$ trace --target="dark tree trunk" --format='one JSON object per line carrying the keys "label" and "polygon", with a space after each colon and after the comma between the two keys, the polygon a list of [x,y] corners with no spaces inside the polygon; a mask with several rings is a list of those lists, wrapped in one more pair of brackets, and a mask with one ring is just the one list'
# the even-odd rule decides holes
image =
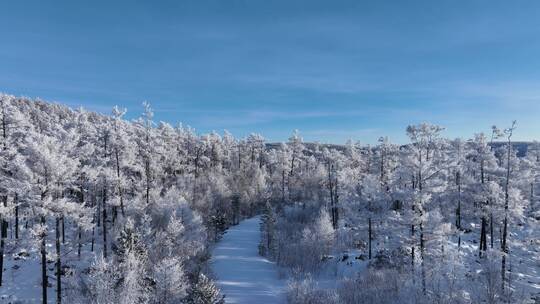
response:
{"label": "dark tree trunk", "polygon": [[479,251],[479,255],[481,258],[483,254],[487,249],[487,228],[486,219],[487,218],[483,217],[481,219],[481,229],[480,238]]}
{"label": "dark tree trunk", "polygon": [[[47,296],[48,280],[47,273],[46,244],[46,232],[43,232],[41,236],[40,253],[41,251],[41,265],[42,287],[42,303],[45,304],[47,303]],[[46,223],[44,216],[41,216],[41,223],[44,227]]]}
{"label": "dark tree trunk", "polygon": [[493,230],[494,225],[493,221],[494,221],[493,217],[493,213],[490,213],[490,248],[493,249],[494,245],[494,235]]}
{"label": "dark tree trunk", "polygon": [[78,227],[78,249],[77,251],[79,261],[81,257],[82,242],[81,244],[82,233],[81,228],[82,227]]}
{"label": "dark tree trunk", "polygon": [[[0,286],[2,286],[3,280],[4,263],[5,239],[7,236],[7,222],[2,218],[1,225],[1,229],[0,252]],[[4,151],[7,147],[7,123],[5,107],[4,102],[2,102],[2,124],[3,146]],[[3,203],[4,207],[7,207],[7,200],[8,198],[6,194],[3,198]]]}
{"label": "dark tree trunk", "polygon": [[3,280],[3,274],[4,256],[4,248],[5,244],[4,235],[4,222],[2,219],[1,226],[2,224],[1,230],[0,249],[0,286],[2,286]]}
{"label": "dark tree trunk", "polygon": [[[7,223],[8,222],[3,219],[1,221],[1,229],[0,250],[0,286],[2,286],[3,280],[3,274],[5,243],[5,239],[7,236]],[[7,207],[7,196],[3,196],[2,198],[4,207]]]}
{"label": "dark tree trunk", "polygon": [[106,185],[103,190],[103,218],[102,229],[103,241],[103,257],[107,259],[107,208],[106,204],[107,196],[107,190]]}
{"label": "dark tree trunk", "polygon": [[57,303],[60,304],[61,302],[62,294],[61,275],[62,271],[61,266],[61,260],[60,239],[60,225],[61,219],[58,217],[56,217],[56,232],[55,230],[56,238],[56,273],[57,295]]}
{"label": "dark tree trunk", "polygon": [[505,216],[503,226],[502,244],[502,248],[503,254],[501,262],[501,269],[502,285],[503,290],[505,286],[506,261],[506,256],[508,253],[508,249],[506,241],[507,239],[507,216]]}
{"label": "dark tree trunk", "polygon": [[334,186],[334,193],[335,199],[334,197],[333,214],[334,223],[333,221],[333,227],[335,230],[338,229],[339,216],[338,209],[339,196],[338,187],[338,179],[336,175]]}
{"label": "dark tree trunk", "polygon": [[241,164],[242,160],[241,155],[241,147],[239,143],[238,148],[238,169],[240,172],[241,168]]}
{"label": "dark tree trunk", "polygon": [[370,217],[368,220],[368,246],[369,250],[368,257],[371,261],[372,255],[372,222]]}
{"label": "dark tree trunk", "polygon": [[419,226],[420,228],[420,246],[421,262],[421,266],[422,286],[422,290],[425,295],[426,293],[426,281],[424,252],[424,237],[423,226],[421,222]]}
{"label": "dark tree trunk", "polygon": [[15,238],[18,239],[19,239],[19,210],[18,201],[18,197],[16,194],[15,199],[16,199],[15,206]]}
{"label": "dark tree trunk", "polygon": [[381,185],[384,184],[384,175],[385,171],[384,166],[385,150],[381,148],[381,154],[380,173],[380,179]]}
{"label": "dark tree trunk", "polygon": [[[90,244],[90,251],[93,252],[94,252],[94,245],[96,237],[95,238],[96,230],[96,226],[92,225],[92,240]],[[94,220],[93,218],[92,223],[94,223],[96,218],[96,214],[94,212]]]}
{"label": "dark tree trunk", "polygon": [[456,226],[458,234],[458,248],[460,248],[461,244],[461,176],[460,172],[456,172],[456,182],[458,190],[458,202],[456,212]]}
{"label": "dark tree trunk", "polygon": [[118,184],[118,188],[120,199],[120,205],[122,216],[125,217],[124,203],[123,200],[123,191],[121,181],[120,165],[119,160],[119,154],[118,149],[115,149],[115,155],[117,171]]}
{"label": "dark tree trunk", "polygon": [[513,134],[513,130],[515,129],[515,121],[514,121],[511,128],[508,129],[509,131],[507,146],[507,166],[506,170],[505,193],[505,214],[503,226],[503,231],[501,243],[501,247],[503,254],[501,264],[502,290],[505,286],[506,261],[506,256],[508,253],[507,237],[508,235],[508,216],[509,200],[510,166],[510,162],[511,158],[510,156],[512,149],[511,142],[511,138]]}
{"label": "dark tree trunk", "polygon": [[92,227],[92,231],[91,246],[91,252],[95,251],[94,250],[95,236],[95,227]]}
{"label": "dark tree trunk", "polygon": [[[78,226],[78,247],[77,251],[79,261],[81,257],[82,242],[81,244],[82,233],[81,229],[82,230],[80,226]],[[81,206],[84,205],[85,200],[83,184],[81,182],[80,193],[80,200]]]}
{"label": "dark tree trunk", "polygon": [[282,202],[285,202],[285,170],[282,170]]}
{"label": "dark tree trunk", "polygon": [[146,203],[149,204],[149,200],[150,200],[149,196],[150,188],[150,163],[148,159],[146,162]]}
{"label": "dark tree trunk", "polygon": [[61,230],[62,236],[61,234],[62,240],[62,244],[65,244],[65,219],[63,215],[62,214],[61,221]]}
{"label": "dark tree trunk", "polygon": [[333,185],[331,173],[333,166],[328,165],[328,185],[330,196],[330,203],[331,219],[333,227],[335,226],[335,221],[334,204],[335,206],[334,197],[334,187]]}
{"label": "dark tree trunk", "polygon": [[[97,216],[94,217],[97,219],[97,227],[101,227],[101,218],[100,214],[102,213],[102,205],[100,201],[98,199],[97,204]],[[94,198],[97,200],[97,193]],[[97,192],[97,189],[96,190]]]}
{"label": "dark tree trunk", "polygon": [[[413,244],[411,246],[411,254],[412,264],[414,267],[415,253],[415,246],[413,241]],[[411,224],[411,237],[414,241],[415,229],[415,225],[413,224]],[[413,213],[415,212],[415,208],[413,203],[412,208]]]}
{"label": "dark tree trunk", "polygon": [[114,227],[116,222],[117,216],[117,206],[112,206],[112,226]]}

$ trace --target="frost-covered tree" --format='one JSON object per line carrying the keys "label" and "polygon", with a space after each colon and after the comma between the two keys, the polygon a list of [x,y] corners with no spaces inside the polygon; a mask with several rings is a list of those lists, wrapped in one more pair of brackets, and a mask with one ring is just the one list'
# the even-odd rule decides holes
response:
{"label": "frost-covered tree", "polygon": [[372,175],[368,175],[363,179],[361,187],[362,195],[365,202],[365,211],[368,218],[367,219],[368,224],[367,227],[368,258],[371,259],[372,257],[373,224],[372,221],[373,218],[379,219],[383,211],[387,208],[385,202],[387,201],[385,187],[379,178]]}
{"label": "frost-covered tree", "polygon": [[[474,168],[474,172],[476,183],[472,186],[471,190],[473,194],[474,205],[478,211],[481,222],[479,253],[480,257],[483,252],[487,250],[487,241],[488,219],[492,217],[493,211],[497,202],[497,185],[493,178],[496,174],[497,166],[496,160],[488,144],[484,134],[476,134],[473,143],[473,149],[471,155],[473,159]],[[491,233],[491,237],[493,240],[493,236]]]}
{"label": "frost-covered tree", "polygon": [[[143,117],[134,121],[124,120],[125,110],[115,107],[110,116],[31,99],[0,95],[0,266],[7,258],[10,264],[42,265],[39,273],[44,301],[51,289],[56,289],[56,302],[79,303],[220,303],[223,299],[210,279],[201,277],[209,261],[210,247],[229,226],[254,215],[262,213],[260,253],[277,262],[285,275],[292,273],[300,277],[299,282],[308,276],[346,274],[347,278],[336,277],[336,287],[322,290],[315,284],[292,284],[300,298],[327,303],[354,303],[361,301],[384,303],[430,303],[500,301],[519,302],[520,287],[529,284],[513,274],[521,272],[530,276],[530,259],[522,258],[534,251],[537,232],[535,225],[539,210],[538,187],[540,150],[529,144],[525,157],[515,149],[512,137],[515,126],[506,130],[506,145],[496,142],[503,132],[492,127],[491,136],[477,135],[469,140],[448,140],[442,137],[442,128],[428,123],[411,126],[406,130],[411,142],[397,147],[383,136],[376,146],[364,146],[351,140],[345,146],[303,142],[297,131],[283,144],[266,143],[261,135],[251,134],[244,138],[235,138],[230,132],[199,134],[191,127],[154,121],[152,109],[145,103]],[[4,267],[1,272],[17,275],[17,267]],[[502,261],[504,277],[493,266]],[[520,284],[511,284],[516,277]]]}
{"label": "frost-covered tree", "polygon": [[189,292],[187,300],[187,304],[225,304],[225,296],[221,295],[219,289],[215,285],[212,280],[202,273],[200,273],[198,277],[197,281]]}
{"label": "frost-covered tree", "polygon": [[293,200],[299,196],[300,179],[301,169],[302,171],[301,164],[304,157],[303,153],[305,149],[302,138],[298,130],[295,130],[289,138],[287,145],[290,152],[290,159],[289,170],[288,174],[287,185],[289,196],[289,200]]}
{"label": "frost-covered tree", "polygon": [[[439,176],[442,171],[444,153],[441,147],[441,132],[445,129],[439,126],[424,123],[414,126],[412,125],[407,127],[407,134],[412,143],[408,146],[409,152],[405,164],[411,170],[412,184],[411,195],[413,214],[413,223],[411,227],[411,233],[414,237],[416,225],[419,230],[419,240],[420,256],[422,276],[422,285],[425,293],[425,273],[424,259],[425,249],[425,235],[424,230],[425,222],[428,211],[426,208],[430,204],[434,194],[440,191],[442,186]],[[411,248],[413,260],[415,259],[414,246]]]}
{"label": "frost-covered tree", "polygon": [[259,253],[263,256],[275,257],[276,251],[276,229],[275,225],[277,220],[275,212],[268,201],[265,206],[264,212],[261,218],[261,228],[260,226],[261,234],[261,240],[259,246]]}
{"label": "frost-covered tree", "polygon": [[[30,173],[25,163],[25,158],[19,151],[24,148],[23,142],[25,133],[28,129],[24,119],[23,115],[14,104],[14,97],[5,95],[0,95],[0,137],[1,141],[0,148],[0,201],[1,205],[0,218],[0,286],[2,286],[4,269],[4,256],[8,225],[8,220],[12,215],[11,209],[14,208],[14,215],[16,223],[16,238],[18,238],[19,204],[19,197],[23,197],[30,189]],[[12,196],[12,206],[8,206],[9,196]]]}

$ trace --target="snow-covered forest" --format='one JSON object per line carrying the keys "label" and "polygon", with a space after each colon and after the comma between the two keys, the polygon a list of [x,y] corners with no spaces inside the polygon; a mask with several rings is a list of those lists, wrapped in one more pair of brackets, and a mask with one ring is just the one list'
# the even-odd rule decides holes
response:
{"label": "snow-covered forest", "polygon": [[519,124],[510,120],[508,126],[488,127],[469,139],[445,139],[443,127],[427,123],[403,127],[411,142],[398,146],[382,136],[376,146],[350,141],[344,145],[306,144],[296,130],[285,144],[267,143],[260,134],[235,139],[230,133],[198,134],[189,127],[154,121],[152,109],[146,102],[139,119],[129,121],[123,118],[126,110],[115,106],[109,116],[37,100],[0,94],[0,175],[1,227],[0,250],[0,301],[11,303],[167,303],[219,304],[228,299],[218,288],[210,263],[212,249],[229,227],[256,216],[261,216],[259,254],[275,264],[285,285],[288,303],[539,303],[540,297],[540,144],[529,143],[524,154],[517,151],[512,139],[519,131]]}

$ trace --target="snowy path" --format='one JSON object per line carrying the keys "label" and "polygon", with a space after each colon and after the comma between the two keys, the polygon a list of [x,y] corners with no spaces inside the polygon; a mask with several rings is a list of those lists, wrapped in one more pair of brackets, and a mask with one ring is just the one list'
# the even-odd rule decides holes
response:
{"label": "snowy path", "polygon": [[213,271],[217,278],[217,283],[226,297],[226,303],[254,304],[252,303],[263,304],[268,303],[277,304],[286,302],[284,292],[285,282],[278,279],[277,270],[274,263],[258,255],[258,246],[260,238],[260,234],[259,227],[260,217],[255,217],[250,219],[243,221],[238,225],[230,228],[217,245],[213,252],[211,264]]}

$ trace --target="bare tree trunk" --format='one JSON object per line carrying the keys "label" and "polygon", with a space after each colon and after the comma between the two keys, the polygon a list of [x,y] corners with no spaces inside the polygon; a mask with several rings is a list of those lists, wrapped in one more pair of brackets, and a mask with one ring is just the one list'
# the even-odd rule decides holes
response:
{"label": "bare tree trunk", "polygon": [[18,200],[18,196],[19,195],[15,194],[15,203],[14,201],[15,207],[15,238],[18,239],[19,239],[19,209]]}
{"label": "bare tree trunk", "polygon": [[60,304],[61,302],[62,294],[61,273],[62,272],[61,265],[61,261],[60,240],[60,218],[57,216],[55,220],[56,222],[56,232],[55,230],[56,238],[56,272],[57,294],[57,303]]}
{"label": "bare tree trunk", "polygon": [[482,255],[485,251],[487,249],[487,245],[486,237],[487,239],[486,226],[486,221],[485,217],[482,217],[481,220],[481,231],[480,235],[479,252],[479,257],[482,257]]}
{"label": "bare tree trunk", "polygon": [[421,266],[422,286],[422,290],[425,295],[426,293],[426,281],[424,252],[424,237],[423,226],[421,222],[419,226],[420,228],[420,246],[421,262]]}
{"label": "bare tree trunk", "polygon": [[123,198],[123,191],[121,181],[120,165],[119,160],[119,153],[117,147],[115,150],[115,155],[117,171],[118,187],[119,194],[120,200],[120,205],[122,216],[125,217],[124,203]]}
{"label": "bare tree trunk", "polygon": [[[3,219],[1,221],[1,229],[0,250],[0,286],[2,286],[3,280],[3,273],[4,259],[5,243],[5,239],[7,236],[7,223],[8,222]],[[6,195],[2,197],[4,207],[7,207],[7,202],[8,198]]]}
{"label": "bare tree trunk", "polygon": [[4,248],[5,244],[4,235],[4,222],[2,219],[1,224],[1,230],[0,249],[0,286],[2,286],[3,280],[3,274],[4,256]]}
{"label": "bare tree trunk", "polygon": [[282,202],[285,202],[285,170],[282,170]]}
{"label": "bare tree trunk", "polygon": [[116,221],[118,212],[117,211],[117,206],[112,206],[111,209],[112,207],[111,213],[112,211],[112,225],[114,228]]}
{"label": "bare tree trunk", "polygon": [[146,168],[146,202],[148,206],[150,198],[150,196],[149,198],[150,186],[150,165],[149,160],[146,160],[145,166]]}
{"label": "bare tree trunk", "polygon": [[[100,201],[98,200],[97,199],[97,194],[95,194],[94,198],[97,202],[97,216],[94,217],[97,219],[97,227],[100,227],[101,225],[101,217],[100,215],[102,211],[101,208],[102,208],[101,205],[102,205]],[[98,191],[97,189],[94,190]]]}
{"label": "bare tree trunk", "polygon": [[91,252],[95,251],[94,250],[95,238],[95,227],[92,227],[92,232],[91,247]]}
{"label": "bare tree trunk", "polygon": [[[77,253],[79,261],[81,257],[82,242],[81,244],[82,233],[80,225],[78,225],[78,246]],[[83,185],[81,182],[80,193],[80,200],[81,206],[84,205],[85,198]]]}
{"label": "bare tree trunk", "polygon": [[335,221],[334,202],[334,187],[332,179],[332,172],[333,166],[331,166],[329,162],[328,165],[328,170],[327,168],[328,174],[328,185],[330,200],[330,213],[331,217],[332,225],[335,229]]}
{"label": "bare tree trunk", "polygon": [[77,251],[79,261],[81,257],[82,242],[81,244],[82,233],[81,230],[82,230],[80,226],[78,228],[78,249]]}
{"label": "bare tree trunk", "polygon": [[501,248],[503,253],[501,264],[502,287],[504,290],[505,284],[506,262],[506,256],[508,253],[507,239],[508,231],[508,218],[509,196],[509,191],[510,169],[510,162],[511,158],[510,156],[512,149],[511,143],[511,139],[513,132],[515,128],[516,121],[513,121],[511,128],[507,129],[508,131],[507,154],[507,161],[505,189],[505,214],[503,226],[502,244]]}
{"label": "bare tree trunk", "polygon": [[368,257],[371,261],[372,255],[372,225],[371,216],[368,220],[368,246],[369,250]]}
{"label": "bare tree trunk", "polygon": [[[483,211],[482,209],[481,226],[480,238],[479,249],[479,257],[481,257],[485,247],[484,245],[486,242],[486,222],[484,214],[483,216]],[[485,167],[483,158],[480,163],[480,170],[481,184],[485,184]],[[480,207],[482,207],[483,203],[482,204],[481,202]]]}
{"label": "bare tree trunk", "polygon": [[[424,249],[424,234],[422,218],[423,212],[420,208],[419,212],[420,218],[419,230],[420,228],[420,248],[421,266],[422,286],[422,290],[425,295],[426,293],[425,272]],[[419,160],[418,179],[417,184],[418,182],[418,188],[421,194],[423,190],[422,163],[422,153],[420,150],[419,155]],[[427,150],[426,160],[429,156],[429,150]],[[420,206],[422,206],[422,202],[420,200]]]}
{"label": "bare tree trunk", "polygon": [[384,167],[385,149],[381,147],[381,154],[380,173],[380,179],[381,185],[384,184],[384,180],[385,174],[384,169],[385,171]]}
{"label": "bare tree trunk", "polygon": [[456,182],[458,189],[458,202],[456,210],[456,226],[458,234],[458,248],[460,248],[461,244],[461,194],[461,177],[460,172],[456,172]]}
{"label": "bare tree trunk", "polygon": [[493,217],[493,213],[491,211],[490,216],[490,246],[492,250],[494,246],[494,234],[493,232],[494,228],[493,221],[494,221]]}
{"label": "bare tree trunk", "polygon": [[[1,229],[0,252],[0,286],[2,286],[3,280],[3,274],[5,243],[5,239],[7,236],[7,222],[2,217],[1,224]],[[6,112],[5,110],[6,106],[2,100],[1,108],[2,106],[2,125],[3,147],[4,151],[7,147],[7,123]],[[7,207],[7,198],[8,200],[7,194],[2,197],[4,207]]]}
{"label": "bare tree trunk", "polygon": [[103,257],[107,259],[107,207],[106,205],[107,195],[106,180],[105,183],[103,191],[103,221],[102,225],[103,245]]}
{"label": "bare tree trunk", "polygon": [[[413,244],[411,246],[411,255],[412,263],[411,261],[412,266],[414,266],[415,254],[415,247],[414,242],[413,240]],[[415,229],[414,220],[412,225],[411,223],[411,239],[414,240],[414,237],[415,233]],[[412,211],[414,215],[415,213],[415,207],[413,202],[412,207]],[[414,185],[414,181],[413,184]],[[412,187],[414,188],[414,186]]]}
{"label": "bare tree trunk", "polygon": [[[94,252],[95,236],[95,225],[93,225],[92,228],[91,246],[91,252]],[[96,215],[97,214],[93,213],[93,218],[92,223],[96,222],[95,221]]]}
{"label": "bare tree trunk", "polygon": [[62,244],[65,244],[65,219],[64,215],[62,215],[61,220],[61,228]]}
{"label": "bare tree trunk", "polygon": [[333,206],[333,218],[334,222],[333,223],[333,227],[335,230],[338,229],[339,216],[338,211],[338,203],[339,199],[338,188],[338,179],[336,175],[335,179],[334,188],[334,197],[335,195]]}
{"label": "bare tree trunk", "polygon": [[241,147],[239,143],[238,145],[238,170],[241,171],[241,160],[242,162],[241,153]]}
{"label": "bare tree trunk", "polygon": [[[47,304],[47,296],[48,280],[47,273],[46,244],[46,232],[44,231],[40,237],[41,237],[40,251],[41,253],[41,265],[42,287],[42,302],[43,304]],[[46,223],[44,216],[41,216],[41,223],[44,227]]]}
{"label": "bare tree trunk", "polygon": [[506,263],[506,256],[508,252],[507,243],[506,245],[507,233],[507,216],[505,216],[504,221],[502,240],[502,248],[503,254],[501,262],[501,265],[502,289],[504,289],[505,285]]}

